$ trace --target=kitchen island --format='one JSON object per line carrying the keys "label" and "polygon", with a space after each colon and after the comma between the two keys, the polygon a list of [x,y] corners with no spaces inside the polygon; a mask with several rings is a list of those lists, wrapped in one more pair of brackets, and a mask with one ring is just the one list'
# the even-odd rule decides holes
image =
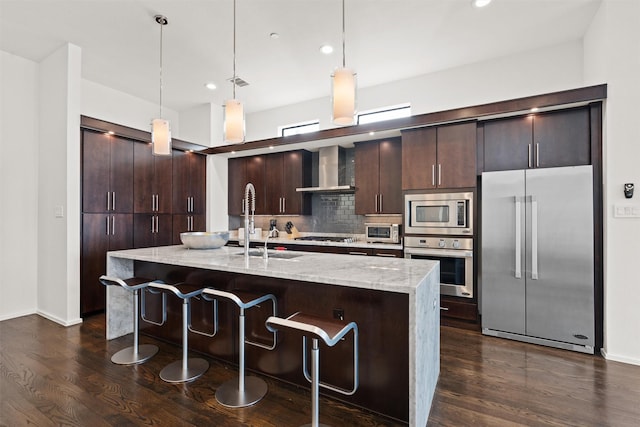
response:
{"label": "kitchen island", "polygon": [[[164,280],[169,283],[186,282],[223,289],[247,289],[274,294],[278,300],[279,316],[286,317],[297,311],[323,316],[344,315],[345,321],[355,321],[359,327],[360,387],[354,395],[346,398],[330,392],[326,394],[409,423],[412,427],[426,425],[439,373],[439,263],[390,258],[366,257],[291,251],[270,251],[266,261],[257,249],[246,261],[241,248],[230,247],[208,250],[188,250],[182,245],[110,252],[107,256],[107,275],[124,278],[134,275]],[[246,357],[247,368],[293,383],[308,386],[302,374],[300,336],[286,332],[280,334],[276,350],[270,351],[248,345]],[[219,309],[220,332],[213,338],[192,335],[189,348],[232,363],[237,360],[236,335],[237,312],[221,301]],[[107,340],[132,332],[132,299],[129,293],[118,287],[107,287]],[[350,380],[352,342],[347,341],[333,348],[322,348],[321,371],[324,381],[348,387]],[[169,298],[168,323],[161,327],[141,323],[143,333],[180,344],[181,308],[176,298]],[[270,338],[263,324],[269,308],[257,309],[252,320],[247,310],[247,337],[256,341],[265,341]],[[203,303],[203,307],[193,307],[193,326],[204,330],[211,325],[211,313]],[[147,316],[158,316],[158,302],[147,298]]]}

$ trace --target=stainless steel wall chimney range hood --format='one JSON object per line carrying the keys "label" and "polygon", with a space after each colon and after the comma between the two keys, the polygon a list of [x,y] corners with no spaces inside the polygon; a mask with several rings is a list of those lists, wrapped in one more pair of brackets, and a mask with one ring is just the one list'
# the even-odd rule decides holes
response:
{"label": "stainless steel wall chimney range hood", "polygon": [[346,156],[342,147],[336,145],[334,146],[322,147],[319,149],[318,170],[318,187],[310,187],[296,188],[296,192],[324,192],[329,193],[352,192],[356,191],[354,187],[345,183],[346,179]]}

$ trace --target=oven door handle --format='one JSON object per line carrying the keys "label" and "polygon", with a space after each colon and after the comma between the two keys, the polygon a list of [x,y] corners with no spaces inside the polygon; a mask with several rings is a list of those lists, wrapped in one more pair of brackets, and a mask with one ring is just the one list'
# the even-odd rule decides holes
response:
{"label": "oven door handle", "polygon": [[473,258],[473,251],[461,250],[432,249],[407,249],[405,246],[405,254],[412,255],[432,256],[441,257],[464,258]]}

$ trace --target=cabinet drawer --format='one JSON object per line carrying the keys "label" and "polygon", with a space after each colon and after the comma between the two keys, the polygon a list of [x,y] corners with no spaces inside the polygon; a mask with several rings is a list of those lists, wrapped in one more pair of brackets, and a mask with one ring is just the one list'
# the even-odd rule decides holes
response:
{"label": "cabinet drawer", "polygon": [[442,297],[440,302],[441,312],[442,316],[452,318],[469,321],[477,322],[478,316],[477,304]]}

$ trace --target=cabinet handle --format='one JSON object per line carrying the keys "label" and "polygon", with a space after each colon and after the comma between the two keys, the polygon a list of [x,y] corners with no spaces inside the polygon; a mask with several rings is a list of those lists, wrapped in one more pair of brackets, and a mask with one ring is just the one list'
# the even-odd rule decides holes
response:
{"label": "cabinet handle", "polygon": [[442,307],[441,305],[440,310],[443,311],[449,311],[449,308],[447,307]]}
{"label": "cabinet handle", "polygon": [[151,219],[152,220],[151,223],[151,233],[154,233],[155,227],[155,216],[152,216]]}
{"label": "cabinet handle", "polygon": [[190,212],[190,197],[187,197],[187,212]]}
{"label": "cabinet handle", "polygon": [[286,211],[286,199],[284,196],[282,199],[282,213],[285,213]]}
{"label": "cabinet handle", "polygon": [[436,185],[435,178],[435,164],[432,164],[432,186],[436,187],[434,186]]}
{"label": "cabinet handle", "polygon": [[441,164],[438,164],[438,186],[439,186],[443,185],[441,183]]}
{"label": "cabinet handle", "polygon": [[156,215],[156,233],[159,233],[159,216]]}
{"label": "cabinet handle", "polygon": [[379,211],[377,212],[382,213],[383,211],[383,194],[380,194],[379,197]]}
{"label": "cabinet handle", "polygon": [[112,216],[112,221],[111,234],[114,235],[115,235],[115,216],[116,215]]}
{"label": "cabinet handle", "polygon": [[378,194],[375,194],[374,201],[374,212],[376,212],[377,214],[378,208]]}
{"label": "cabinet handle", "polygon": [[385,257],[395,257],[393,258],[398,257],[394,254],[382,253],[376,253],[376,256]]}
{"label": "cabinet handle", "polygon": [[190,212],[193,213],[194,211],[194,198],[192,195],[190,198],[191,204],[191,208]]}
{"label": "cabinet handle", "polygon": [[190,231],[194,231],[194,223],[193,216],[191,216],[190,219]]}
{"label": "cabinet handle", "polygon": [[110,211],[111,210],[110,205],[110,192],[108,192],[106,193],[107,201],[107,211]]}
{"label": "cabinet handle", "polygon": [[351,251],[350,250],[349,255],[354,255],[365,256],[369,255],[365,252],[361,252]]}
{"label": "cabinet handle", "polygon": [[539,147],[539,143],[536,143],[536,167],[539,167],[539,153],[540,151]]}
{"label": "cabinet handle", "polygon": [[241,212],[244,214],[245,212],[245,201],[243,197],[242,202]]}
{"label": "cabinet handle", "polygon": [[528,144],[528,149],[527,147],[528,155],[528,167],[531,168],[532,168],[532,144]]}
{"label": "cabinet handle", "polygon": [[109,235],[110,233],[109,221],[109,217],[107,215],[106,220],[106,235]]}
{"label": "cabinet handle", "polygon": [[116,211],[116,191],[112,192],[112,207],[113,211]]}

